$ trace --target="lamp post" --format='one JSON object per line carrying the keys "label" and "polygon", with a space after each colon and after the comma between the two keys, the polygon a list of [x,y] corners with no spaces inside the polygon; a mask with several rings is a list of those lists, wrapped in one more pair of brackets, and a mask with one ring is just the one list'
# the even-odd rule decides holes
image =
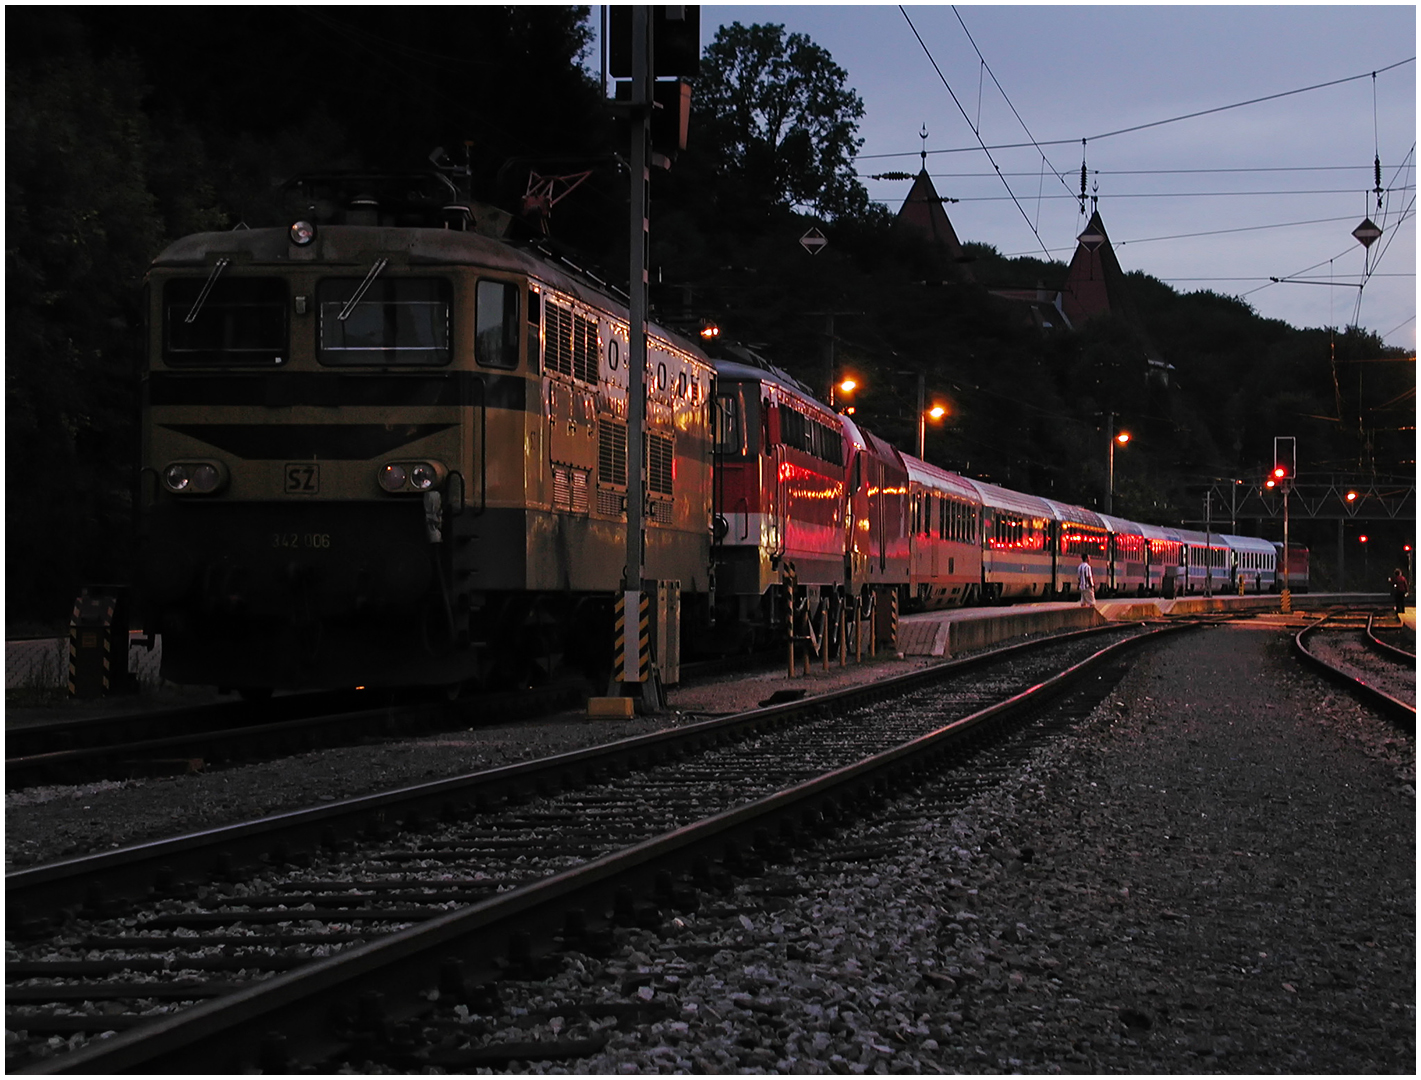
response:
{"label": "lamp post", "polygon": [[1114,460],[1116,444],[1123,446],[1130,441],[1131,436],[1126,432],[1113,433],[1113,412],[1110,427],[1112,431],[1112,436],[1108,445],[1108,485],[1104,509],[1106,513],[1113,513]]}
{"label": "lamp post", "polygon": [[917,376],[917,456],[920,460],[924,460],[925,444],[925,375],[922,371]]}

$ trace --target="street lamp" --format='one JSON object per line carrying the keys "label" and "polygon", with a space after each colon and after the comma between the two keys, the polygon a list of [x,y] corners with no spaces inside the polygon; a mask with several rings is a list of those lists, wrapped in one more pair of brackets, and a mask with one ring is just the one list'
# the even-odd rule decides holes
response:
{"label": "street lamp", "polygon": [[1105,503],[1105,513],[1113,513],[1114,460],[1116,444],[1123,446],[1129,442],[1131,437],[1128,432],[1120,432],[1112,437],[1109,443],[1108,464],[1108,488]]}
{"label": "street lamp", "polygon": [[918,418],[918,456],[920,460],[925,460],[925,423],[928,418],[936,422],[941,420],[948,412],[945,406],[937,404],[928,409],[924,410],[924,402],[920,385],[919,411]]}

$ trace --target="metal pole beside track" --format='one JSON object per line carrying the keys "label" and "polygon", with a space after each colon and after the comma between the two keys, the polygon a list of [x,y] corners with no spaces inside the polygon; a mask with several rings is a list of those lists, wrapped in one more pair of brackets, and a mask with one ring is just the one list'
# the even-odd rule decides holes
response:
{"label": "metal pole beside track", "polygon": [[[649,139],[652,69],[652,40],[651,9],[643,4],[632,8],[632,99],[630,165],[631,178],[629,232],[630,256],[628,314],[629,322],[626,544],[626,563],[623,586],[628,598],[628,612],[639,610],[634,605],[644,587],[644,484],[645,374],[648,361],[647,314],[649,207]],[[646,682],[622,685],[624,695],[629,689],[652,711],[661,708],[658,674],[654,663]]]}
{"label": "metal pole beside track", "polygon": [[1283,483],[1283,538],[1282,567],[1281,612],[1286,613],[1291,613],[1292,607],[1288,576],[1289,566],[1289,513],[1288,498],[1291,482],[1290,478]]}

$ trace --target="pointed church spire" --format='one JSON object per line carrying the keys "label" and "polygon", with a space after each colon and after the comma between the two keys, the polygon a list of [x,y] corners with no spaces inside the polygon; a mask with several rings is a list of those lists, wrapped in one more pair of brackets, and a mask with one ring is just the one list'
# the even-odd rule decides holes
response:
{"label": "pointed church spire", "polygon": [[[925,123],[919,133],[923,143],[920,153],[921,169],[899,211],[898,220],[925,233],[933,240],[947,249],[949,258],[960,263],[964,261],[964,251],[944,208],[944,203],[956,201],[939,196],[926,168],[926,141],[928,134]],[[964,264],[961,269],[962,277],[972,278]]]}
{"label": "pointed church spire", "polygon": [[1062,308],[1073,325],[1079,325],[1096,316],[1113,314],[1126,315],[1128,310],[1125,276],[1111,245],[1098,209],[1094,206],[1088,224],[1078,237],[1078,245],[1069,267],[1063,291]]}

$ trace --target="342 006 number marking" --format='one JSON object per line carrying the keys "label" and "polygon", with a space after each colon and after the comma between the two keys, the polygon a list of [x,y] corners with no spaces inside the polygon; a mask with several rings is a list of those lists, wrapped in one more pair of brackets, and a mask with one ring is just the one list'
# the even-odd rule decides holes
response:
{"label": "342 006 number marking", "polygon": [[331,534],[317,533],[271,533],[271,544],[272,548],[293,549],[329,549],[331,545]]}

